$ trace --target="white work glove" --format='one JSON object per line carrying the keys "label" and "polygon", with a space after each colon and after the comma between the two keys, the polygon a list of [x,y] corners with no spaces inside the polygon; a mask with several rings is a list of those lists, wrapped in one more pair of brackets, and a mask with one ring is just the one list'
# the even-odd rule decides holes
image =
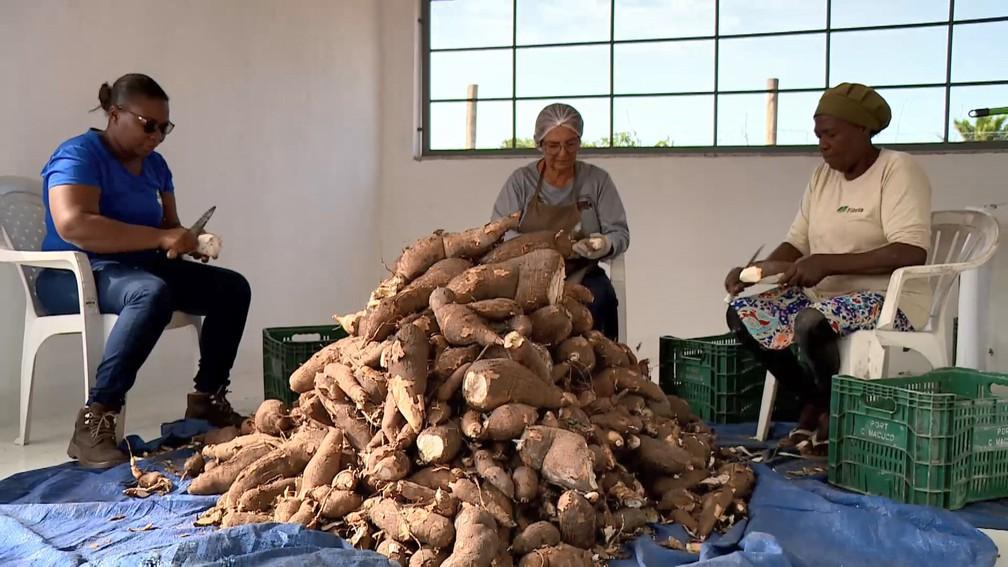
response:
{"label": "white work glove", "polygon": [[608,237],[599,233],[592,233],[589,237],[578,241],[573,246],[573,251],[580,256],[584,258],[595,260],[602,258],[608,255],[612,249],[612,243]]}
{"label": "white work glove", "polygon": [[197,249],[194,251],[193,256],[205,262],[205,259],[218,259],[222,246],[222,241],[218,235],[204,232],[197,236],[198,244]]}

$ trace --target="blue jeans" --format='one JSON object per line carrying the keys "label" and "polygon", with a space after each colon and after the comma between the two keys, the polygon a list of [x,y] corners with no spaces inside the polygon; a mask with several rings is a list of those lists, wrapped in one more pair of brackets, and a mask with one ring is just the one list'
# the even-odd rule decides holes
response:
{"label": "blue jeans", "polygon": [[588,288],[594,296],[594,301],[588,307],[593,317],[594,323],[593,328],[601,332],[607,337],[613,340],[617,340],[619,335],[618,308],[618,299],[612,283],[603,269],[596,264],[586,272],[580,284]]}
{"label": "blue jeans", "polygon": [[[200,363],[194,380],[197,392],[213,393],[226,387],[244,329],[251,298],[250,285],[243,276],[234,271],[185,260],[169,260],[158,254],[148,258],[123,261],[96,259],[92,264],[100,312],[119,316],[108,338],[88,403],[97,402],[114,411],[121,409],[127,392],[135,382],[137,372],[150,353],[176,310],[205,317],[200,338]],[[78,295],[73,272],[48,269],[40,273],[36,283],[39,300],[44,310],[51,315],[79,313]]]}

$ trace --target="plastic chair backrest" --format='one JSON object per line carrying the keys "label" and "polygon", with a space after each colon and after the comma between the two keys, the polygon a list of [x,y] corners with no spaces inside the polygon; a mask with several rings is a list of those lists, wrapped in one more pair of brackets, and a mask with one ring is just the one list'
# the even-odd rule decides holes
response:
{"label": "plastic chair backrest", "polygon": [[991,258],[996,251],[999,237],[999,226],[994,216],[983,212],[967,210],[951,210],[932,212],[932,232],[931,247],[927,261],[927,265],[950,264],[966,264],[961,269],[930,278],[933,294],[933,298],[929,321],[933,325],[942,312],[950,289],[962,270],[978,267]]}
{"label": "plastic chair backrest", "polygon": [[[44,209],[40,193],[40,181],[16,177],[0,177],[0,231],[3,235],[5,244],[11,249],[26,251],[40,251],[45,230]],[[35,281],[39,272],[38,268],[22,266],[20,271],[23,284],[37,314],[41,312],[36,294]]]}

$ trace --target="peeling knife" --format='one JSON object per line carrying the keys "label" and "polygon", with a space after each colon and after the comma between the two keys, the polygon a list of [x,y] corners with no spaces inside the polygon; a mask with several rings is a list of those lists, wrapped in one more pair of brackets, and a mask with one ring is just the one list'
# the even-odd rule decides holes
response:
{"label": "peeling knife", "polygon": [[[212,206],[204,213],[197,220],[187,231],[194,236],[198,236],[204,231],[204,227],[215,212],[216,207]],[[169,250],[166,255],[168,259],[174,259],[177,257],[174,250]]]}
{"label": "peeling knife", "polygon": [[197,236],[204,232],[205,226],[215,212],[216,206],[211,206],[206,212],[202,214],[194,224],[189,228],[189,232]]}
{"label": "peeling knife", "polygon": [[[765,245],[766,244],[761,244],[756,250],[750,258],[743,266],[743,268],[747,267],[753,263],[757,258],[761,252]],[[730,293],[725,296],[724,303],[730,303],[734,295]]]}

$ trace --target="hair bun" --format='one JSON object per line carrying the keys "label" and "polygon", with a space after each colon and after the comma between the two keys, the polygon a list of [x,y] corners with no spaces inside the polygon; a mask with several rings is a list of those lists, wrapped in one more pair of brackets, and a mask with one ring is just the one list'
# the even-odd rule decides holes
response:
{"label": "hair bun", "polygon": [[112,89],[108,82],[104,82],[100,87],[98,93],[98,97],[101,108],[107,111],[111,109]]}

